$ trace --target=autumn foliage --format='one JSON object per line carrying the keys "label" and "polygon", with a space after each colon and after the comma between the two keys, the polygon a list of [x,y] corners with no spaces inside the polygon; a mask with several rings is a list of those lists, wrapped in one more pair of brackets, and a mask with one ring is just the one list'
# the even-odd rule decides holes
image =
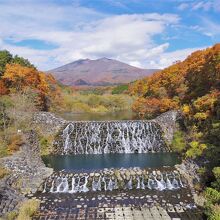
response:
{"label": "autumn foliage", "polygon": [[49,104],[50,99],[54,98],[59,95],[59,89],[54,78],[50,75],[46,75],[45,73],[39,71],[35,68],[31,67],[26,67],[19,64],[7,64],[5,70],[4,74],[2,77],[5,87],[5,89],[1,89],[4,94],[8,89],[12,92],[16,92],[25,93],[31,90],[35,95],[35,102],[38,107],[42,110],[47,110],[49,107],[50,102]]}
{"label": "autumn foliage", "polygon": [[133,110],[143,116],[149,116],[161,113],[171,109],[182,108],[184,113],[189,115],[193,115],[194,119],[199,120],[204,120],[216,112],[216,106],[220,96],[220,44],[213,45],[213,47],[197,51],[191,54],[187,59],[182,62],[177,62],[164,70],[157,72],[151,76],[136,82],[129,88],[131,95],[138,95],[139,97],[133,105]]}
{"label": "autumn foliage", "polygon": [[175,101],[171,99],[167,98],[160,98],[162,99],[156,98],[146,98],[140,97],[134,103],[132,108],[133,110],[138,112],[139,116],[144,117],[146,113],[146,111],[149,116],[153,116],[158,114],[161,112],[165,112],[172,109],[177,109],[178,107],[178,103]]}
{"label": "autumn foliage", "polygon": [[4,81],[0,79],[0,97],[2,95],[6,95],[8,92],[8,90],[6,86],[5,85]]}

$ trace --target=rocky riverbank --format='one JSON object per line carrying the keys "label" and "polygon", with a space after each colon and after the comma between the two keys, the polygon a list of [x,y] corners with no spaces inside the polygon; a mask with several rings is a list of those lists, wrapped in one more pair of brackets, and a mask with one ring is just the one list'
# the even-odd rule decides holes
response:
{"label": "rocky riverbank", "polygon": [[0,214],[2,215],[13,210],[17,208],[18,204],[25,199],[25,195],[35,193],[39,187],[42,183],[53,171],[51,168],[47,168],[42,161],[40,155],[40,150],[39,146],[38,137],[34,131],[31,131],[23,134],[23,144],[18,152],[8,157],[2,158],[0,161],[0,166],[5,168],[9,171],[9,175],[0,180],[0,192],[1,196],[0,205]]}
{"label": "rocky riverbank", "polygon": [[195,185],[200,183],[201,180],[199,174],[199,170],[202,166],[202,165],[193,160],[187,159],[188,160],[184,160],[180,165],[177,165],[175,166],[178,171],[187,181],[195,202],[197,205],[202,207],[203,206],[205,202],[205,198],[201,195],[198,194],[200,193],[196,191],[195,186]]}

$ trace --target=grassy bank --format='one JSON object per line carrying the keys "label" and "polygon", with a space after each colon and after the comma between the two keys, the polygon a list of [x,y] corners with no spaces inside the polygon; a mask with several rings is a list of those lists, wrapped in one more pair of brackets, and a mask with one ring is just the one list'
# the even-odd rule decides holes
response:
{"label": "grassy bank", "polygon": [[99,113],[108,112],[112,112],[122,110],[131,109],[131,107],[133,103],[133,99],[131,96],[124,94],[117,94],[119,95],[113,94],[105,94],[101,95],[93,94],[87,94],[73,93],[69,94],[64,92],[63,97],[63,105],[60,111],[71,112],[79,113],[82,112],[90,112],[94,113],[98,112]]}

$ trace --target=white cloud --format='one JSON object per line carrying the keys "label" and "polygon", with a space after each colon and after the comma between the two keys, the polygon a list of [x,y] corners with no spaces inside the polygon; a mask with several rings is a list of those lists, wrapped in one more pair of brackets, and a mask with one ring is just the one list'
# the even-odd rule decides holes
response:
{"label": "white cloud", "polygon": [[[25,57],[29,59],[41,69],[49,69],[82,58],[89,58],[94,59],[102,57],[108,57],[132,64],[136,66],[147,68],[161,68],[171,64],[174,60],[183,58],[185,54],[195,49],[188,49],[171,53],[165,53],[170,44],[164,43],[159,45],[154,42],[153,37],[164,32],[166,28],[179,23],[179,17],[174,14],[160,14],[156,13],[144,14],[137,14],[111,15],[103,14],[87,8],[82,7],[76,3],[70,6],[62,5],[57,5],[51,2],[47,3],[43,1],[26,1],[26,3],[21,5],[19,1],[3,1],[0,6],[0,20],[4,22],[0,22],[0,49],[7,49],[14,53]],[[56,45],[57,48],[49,50],[39,50],[28,47],[17,46],[6,43],[3,39],[9,39],[15,42],[27,39],[34,39],[41,40]]]}
{"label": "white cloud", "polygon": [[190,9],[194,11],[197,10],[209,11],[212,10],[216,12],[219,12],[220,10],[220,0],[206,0],[202,1],[194,1],[186,3],[185,2],[180,4],[177,8],[180,10]]}
{"label": "white cloud", "polygon": [[184,10],[188,8],[189,8],[189,4],[185,3],[181,3],[177,8],[180,10]]}
{"label": "white cloud", "polygon": [[201,9],[206,11],[210,10],[213,6],[213,2],[210,1],[206,2],[201,2],[203,1],[196,3],[193,4],[192,9],[192,10],[196,10]]}
{"label": "white cloud", "polygon": [[206,35],[209,36],[213,37],[216,36],[220,36],[220,25],[206,18],[202,18],[203,22],[202,32]]}
{"label": "white cloud", "polygon": [[173,64],[174,62],[178,61],[183,60],[193,52],[197,50],[204,49],[204,47],[200,48],[190,48],[178,50],[171,52],[158,53],[158,55],[155,59],[149,60],[149,66],[152,68],[158,68],[162,69],[168,66]]}

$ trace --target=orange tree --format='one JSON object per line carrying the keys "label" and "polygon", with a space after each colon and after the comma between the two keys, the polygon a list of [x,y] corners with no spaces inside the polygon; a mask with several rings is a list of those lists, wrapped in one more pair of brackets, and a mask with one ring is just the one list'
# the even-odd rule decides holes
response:
{"label": "orange tree", "polygon": [[50,75],[46,75],[45,73],[41,72],[36,69],[32,67],[28,67],[22,66],[19,64],[7,64],[6,67],[4,74],[2,78],[5,82],[6,86],[10,89],[11,92],[18,92],[25,93],[26,91],[30,91],[30,88],[36,96],[36,105],[42,110],[48,110],[48,109],[50,105],[50,99],[55,97],[59,94],[58,87],[54,78]]}

